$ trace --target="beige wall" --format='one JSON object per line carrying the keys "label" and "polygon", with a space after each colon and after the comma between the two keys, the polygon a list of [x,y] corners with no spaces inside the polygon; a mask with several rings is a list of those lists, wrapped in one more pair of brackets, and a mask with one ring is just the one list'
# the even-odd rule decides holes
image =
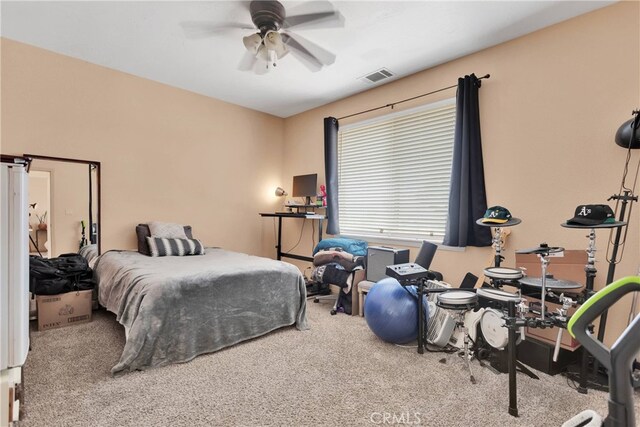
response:
{"label": "beige wall", "polygon": [[26,153],[100,161],[102,182],[102,241],[104,249],[135,247],[135,224],[152,220],[188,223],[193,226],[194,236],[209,244],[254,254],[266,254],[263,222],[256,213],[275,209],[277,200],[273,193],[280,180],[283,134],[283,119],[247,109],[2,38],[2,82],[1,151],[7,154]]}
{"label": "beige wall", "polygon": [[[640,107],[640,3],[623,2],[565,22],[483,51],[290,118],[285,121],[285,153],[283,182],[300,173],[317,172],[324,177],[322,118],[328,116],[339,117],[454,84],[458,77],[473,73],[477,75],[492,74],[480,90],[481,121],[486,184],[489,206],[496,204],[507,206],[524,223],[512,229],[504,266],[514,266],[513,249],[531,247],[543,242],[571,249],[587,249],[586,232],[560,228],[560,224],[572,216],[576,205],[583,203],[605,203],[608,196],[618,192],[626,152],[613,143],[614,134],[620,124],[630,118],[632,109]],[[464,252],[438,251],[432,267],[442,271],[448,281],[457,286],[467,271],[479,275],[488,264],[489,248],[467,248]],[[640,263],[638,245],[639,222],[637,206],[629,230],[629,238],[623,261],[617,268],[616,277],[635,273]],[[607,269],[605,261],[607,232],[598,231],[598,287],[602,285]],[[626,321],[628,304],[616,309],[611,322],[615,335]],[[416,102],[403,104],[401,108],[409,108],[456,95],[454,89]],[[294,244],[299,234],[299,223],[288,226],[285,247]],[[340,123],[344,124],[376,116],[369,114]],[[303,241],[300,246],[306,251],[311,243]],[[634,151],[633,160],[637,162],[639,153]],[[412,248],[412,260],[418,249]]]}

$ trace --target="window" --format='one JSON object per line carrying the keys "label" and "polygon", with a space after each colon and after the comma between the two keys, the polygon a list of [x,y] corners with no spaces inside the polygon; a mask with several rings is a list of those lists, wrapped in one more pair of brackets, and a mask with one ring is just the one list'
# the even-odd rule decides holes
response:
{"label": "window", "polygon": [[455,98],[421,107],[346,126],[340,130],[338,145],[339,203],[340,234],[367,239],[412,241],[424,239],[439,243],[443,240],[448,212],[448,204],[455,122]]}

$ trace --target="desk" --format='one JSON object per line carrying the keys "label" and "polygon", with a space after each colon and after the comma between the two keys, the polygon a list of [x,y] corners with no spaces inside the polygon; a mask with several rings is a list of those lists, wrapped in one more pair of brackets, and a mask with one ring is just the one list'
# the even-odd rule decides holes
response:
{"label": "desk", "polygon": [[284,213],[277,212],[273,213],[260,213],[260,216],[265,217],[274,217],[278,218],[278,224],[277,243],[276,247],[277,251],[277,260],[281,260],[282,257],[284,257],[312,262],[314,258],[305,256],[284,252],[282,252],[282,246],[281,242],[282,238],[282,222],[283,218],[292,218],[316,220],[319,221],[318,234],[318,241],[322,240],[322,231],[323,221],[326,217],[320,214],[302,213]]}

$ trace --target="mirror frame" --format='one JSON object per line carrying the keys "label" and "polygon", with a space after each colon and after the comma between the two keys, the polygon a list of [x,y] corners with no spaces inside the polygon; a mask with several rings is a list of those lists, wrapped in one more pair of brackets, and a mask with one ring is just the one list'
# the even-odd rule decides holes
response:
{"label": "mirror frame", "polygon": [[[55,161],[84,164],[89,165],[97,165],[96,183],[97,187],[97,216],[96,220],[98,225],[97,236],[97,247],[99,256],[102,253],[101,248],[101,233],[102,229],[101,214],[102,207],[101,198],[101,165],[99,161],[95,161],[78,159],[58,157],[40,155],[30,154],[24,154],[23,157],[29,159],[29,163],[28,172],[32,165],[31,160],[35,160],[37,159],[49,161]],[[91,233],[91,224],[89,224],[89,236]]]}

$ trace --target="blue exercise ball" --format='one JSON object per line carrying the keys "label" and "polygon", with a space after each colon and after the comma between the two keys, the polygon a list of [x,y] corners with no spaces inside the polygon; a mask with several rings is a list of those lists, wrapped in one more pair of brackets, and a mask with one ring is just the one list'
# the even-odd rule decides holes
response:
{"label": "blue exercise ball", "polygon": [[[412,286],[405,289],[395,278],[385,278],[373,285],[367,295],[364,308],[364,313],[367,324],[374,334],[384,341],[397,344],[404,344],[415,340],[418,335],[418,309],[416,288]],[[428,308],[427,299],[423,295],[423,310],[425,314],[425,319],[428,319]]]}

